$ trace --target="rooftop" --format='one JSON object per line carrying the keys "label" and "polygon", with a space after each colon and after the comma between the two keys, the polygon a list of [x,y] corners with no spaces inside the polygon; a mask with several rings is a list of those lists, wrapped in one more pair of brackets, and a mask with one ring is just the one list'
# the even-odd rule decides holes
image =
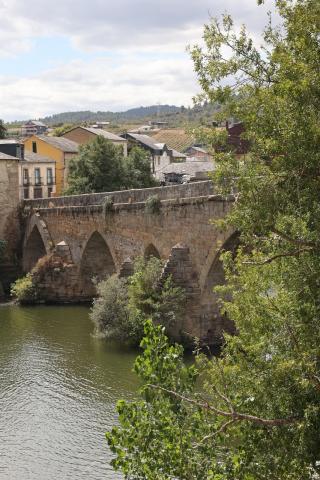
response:
{"label": "rooftop", "polygon": [[193,134],[187,133],[184,129],[180,129],[176,128],[177,129],[163,129],[154,133],[151,130],[150,133],[156,142],[161,142],[165,143],[170,149],[174,149],[178,151],[184,152],[188,148],[194,144],[195,138]]}
{"label": "rooftop", "polygon": [[35,137],[40,139],[41,140],[66,153],[78,153],[79,146],[78,143],[63,137],[57,137],[42,135],[36,135]]}
{"label": "rooftop", "polygon": [[32,125],[30,124],[37,126],[47,127],[48,126],[43,123],[44,122],[39,121],[31,120],[27,122],[23,125]]}
{"label": "rooftop", "polygon": [[165,145],[164,143],[158,143],[158,142],[154,140],[154,138],[147,135],[141,134],[129,133],[125,134],[131,137],[152,150],[158,151],[163,149]]}
{"label": "rooftop", "polygon": [[20,160],[16,157],[6,154],[2,152],[0,152],[0,160],[13,160],[17,161]]}
{"label": "rooftop", "polygon": [[173,173],[184,174],[188,175],[192,178],[196,177],[200,174],[211,172],[214,170],[214,164],[211,162],[207,162],[190,161],[186,162],[180,162],[172,163],[163,168],[162,173]]}
{"label": "rooftop", "polygon": [[0,144],[20,144],[21,142],[20,140],[16,139],[9,139],[5,138],[7,139],[0,139]]}
{"label": "rooftop", "polygon": [[24,156],[24,161],[28,162],[39,163],[55,163],[55,160],[51,159],[51,158],[34,153],[29,151],[25,151]]}
{"label": "rooftop", "polygon": [[80,128],[96,135],[100,135],[107,139],[111,141],[124,142],[125,142],[125,139],[117,135],[107,131],[103,129],[92,127],[87,127],[79,126],[71,129],[67,132],[64,133],[68,133],[78,128]]}

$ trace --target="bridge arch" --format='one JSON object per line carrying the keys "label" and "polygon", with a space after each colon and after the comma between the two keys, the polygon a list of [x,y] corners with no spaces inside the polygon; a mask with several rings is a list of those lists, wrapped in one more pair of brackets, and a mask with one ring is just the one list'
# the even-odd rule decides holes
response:
{"label": "bridge arch", "polygon": [[31,218],[28,224],[24,240],[23,249],[23,257],[22,264],[24,272],[28,272],[32,270],[32,269],[40,258],[50,253],[54,246],[49,232],[46,223],[41,219],[39,215],[35,214]]}
{"label": "bridge arch", "polygon": [[98,231],[94,231],[89,238],[83,250],[80,263],[80,275],[82,286],[83,295],[91,299],[96,293],[96,291],[93,279],[100,281],[116,272],[116,266],[110,249],[107,243],[103,237]]}
{"label": "bridge arch", "polygon": [[151,243],[150,244],[149,243],[145,249],[144,256],[144,258],[147,260],[151,258],[151,257],[155,257],[159,259],[162,259],[158,250],[154,245],[155,244]]}
{"label": "bridge arch", "polygon": [[204,282],[201,287],[201,302],[203,321],[208,326],[207,331],[207,341],[212,344],[219,343],[219,339],[223,331],[234,333],[234,324],[220,312],[219,294],[213,290],[216,286],[225,284],[225,274],[223,264],[221,258],[221,253],[228,251],[235,252],[239,244],[239,234],[234,232],[215,253],[214,257],[210,265]]}

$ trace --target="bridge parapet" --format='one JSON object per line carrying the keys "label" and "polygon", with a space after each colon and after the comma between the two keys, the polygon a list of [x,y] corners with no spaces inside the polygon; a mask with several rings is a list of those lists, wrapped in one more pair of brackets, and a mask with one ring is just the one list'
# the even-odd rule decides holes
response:
{"label": "bridge parapet", "polygon": [[150,196],[157,195],[160,200],[167,200],[177,198],[184,198],[208,196],[214,193],[213,185],[211,181],[206,181],[196,182],[180,185],[166,186],[143,189],[136,189],[119,191],[88,194],[66,196],[43,199],[38,199],[24,200],[23,205],[33,209],[59,207],[76,206],[86,206],[102,204],[106,196],[112,196],[114,204],[123,204],[145,202]]}

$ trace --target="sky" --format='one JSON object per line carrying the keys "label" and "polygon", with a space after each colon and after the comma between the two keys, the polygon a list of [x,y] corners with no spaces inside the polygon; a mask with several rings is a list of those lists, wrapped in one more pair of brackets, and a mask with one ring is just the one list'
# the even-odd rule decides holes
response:
{"label": "sky", "polygon": [[38,118],[60,112],[86,110],[99,111],[124,111],[133,107],[158,104],[192,105],[192,97],[200,91],[189,54],[185,47],[201,42],[203,25],[209,22],[210,16],[219,16],[225,12],[231,13],[237,25],[246,24],[253,37],[258,38],[266,21],[266,11],[272,7],[271,0],[266,0],[266,5],[258,7],[255,0],[51,0],[0,0],[0,96],[0,117],[7,121],[18,119]]}

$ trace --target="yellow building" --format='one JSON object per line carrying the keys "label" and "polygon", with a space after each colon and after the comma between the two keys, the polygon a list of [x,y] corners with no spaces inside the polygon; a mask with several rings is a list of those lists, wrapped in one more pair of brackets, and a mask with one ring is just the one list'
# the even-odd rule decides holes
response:
{"label": "yellow building", "polygon": [[70,140],[74,141],[79,144],[86,144],[93,141],[98,136],[102,136],[113,143],[115,145],[121,145],[123,149],[124,156],[127,156],[127,141],[126,139],[105,130],[97,128],[92,128],[80,126],[75,127],[63,134],[63,138],[66,138]]}
{"label": "yellow building", "polygon": [[24,141],[25,151],[32,152],[50,158],[55,161],[56,191],[56,195],[60,196],[67,185],[68,170],[70,159],[77,155],[79,146],[78,143],[63,137],[53,137],[41,135],[34,135]]}

